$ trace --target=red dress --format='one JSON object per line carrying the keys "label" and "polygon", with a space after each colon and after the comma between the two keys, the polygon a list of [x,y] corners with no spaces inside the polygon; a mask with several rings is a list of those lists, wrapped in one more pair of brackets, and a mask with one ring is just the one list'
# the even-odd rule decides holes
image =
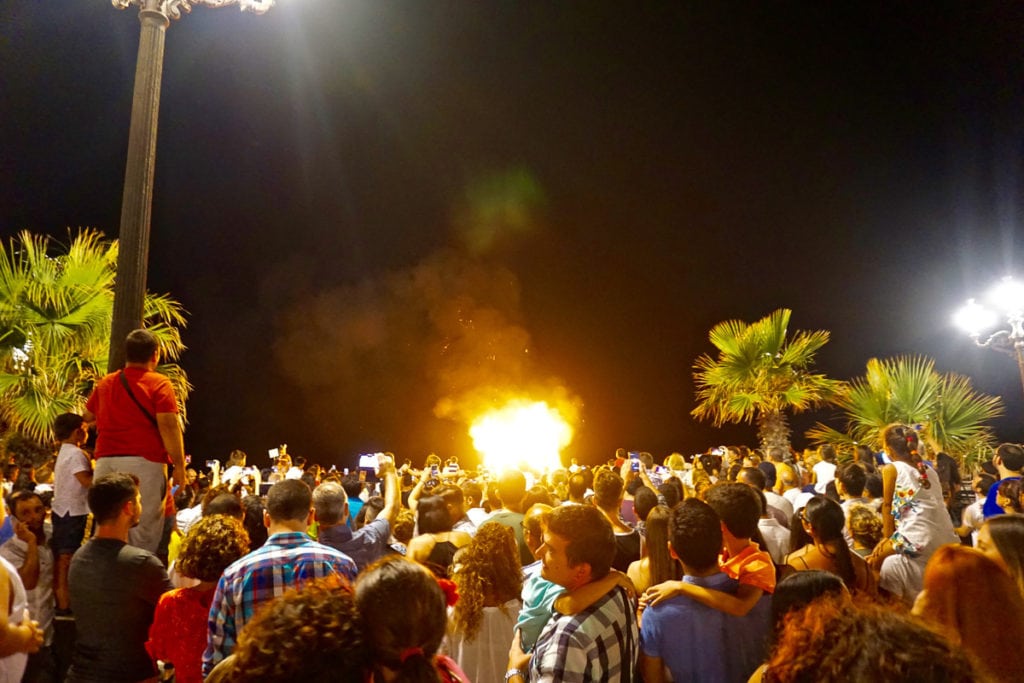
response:
{"label": "red dress", "polygon": [[202,683],[202,658],[207,642],[209,612],[215,587],[206,588],[192,587],[172,590],[162,595],[156,608],[146,647],[152,659],[173,663],[177,683]]}

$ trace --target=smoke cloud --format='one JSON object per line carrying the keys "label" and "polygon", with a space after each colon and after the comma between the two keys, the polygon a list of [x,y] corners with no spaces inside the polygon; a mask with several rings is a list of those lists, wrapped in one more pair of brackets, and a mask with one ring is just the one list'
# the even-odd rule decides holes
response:
{"label": "smoke cloud", "polygon": [[274,351],[285,376],[300,389],[307,421],[339,441],[364,443],[378,448],[411,449],[411,454],[466,448],[465,432],[474,418],[514,397],[547,400],[575,424],[581,403],[557,378],[544,376],[534,358],[530,335],[522,320],[519,279],[508,269],[451,249],[437,252],[410,268],[306,297],[291,306],[282,320]]}

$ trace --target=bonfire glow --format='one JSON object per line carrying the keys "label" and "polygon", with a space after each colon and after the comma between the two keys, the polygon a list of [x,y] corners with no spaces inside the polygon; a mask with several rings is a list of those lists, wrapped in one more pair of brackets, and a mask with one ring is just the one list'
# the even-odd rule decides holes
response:
{"label": "bonfire glow", "polygon": [[517,400],[480,416],[471,426],[469,432],[477,451],[482,455],[484,465],[492,471],[519,467],[525,464],[536,470],[561,467],[560,453],[572,440],[573,430],[556,409],[543,402]]}

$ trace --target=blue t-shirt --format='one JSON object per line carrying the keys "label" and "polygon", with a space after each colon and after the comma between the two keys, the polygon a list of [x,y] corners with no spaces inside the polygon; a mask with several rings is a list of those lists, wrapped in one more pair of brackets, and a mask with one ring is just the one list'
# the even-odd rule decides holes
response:
{"label": "blue t-shirt", "polygon": [[[716,681],[744,683],[764,659],[763,637],[767,635],[769,615],[765,608],[769,603],[767,596],[745,617],[736,617],[703,605],[686,596],[679,596],[647,608],[642,616],[641,645],[643,655],[660,658],[671,673],[675,683]],[[731,594],[736,592],[739,583],[722,572],[708,577],[683,576],[683,582]],[[738,644],[755,635],[759,642],[747,644],[742,653],[737,651]]]}
{"label": "blue t-shirt", "polygon": [[989,490],[983,508],[983,515],[985,519],[998,515],[1005,514],[1005,510],[997,503],[998,488],[1000,484],[1006,481],[1019,480],[1021,477],[1009,477],[997,481]]}
{"label": "blue t-shirt", "polygon": [[541,575],[541,562],[537,561],[523,568],[524,580],[521,597],[523,602],[515,628],[521,632],[521,646],[525,652],[530,652],[534,646],[540,634],[552,616],[553,604],[558,595],[565,591],[564,587],[546,580]]}
{"label": "blue t-shirt", "polygon": [[359,498],[348,497],[349,511],[349,516],[346,523],[349,528],[354,530],[354,520],[357,516],[365,503]]}
{"label": "blue t-shirt", "polygon": [[13,520],[13,515],[7,515],[2,525],[0,525],[0,544],[6,543],[9,540],[14,537]]}

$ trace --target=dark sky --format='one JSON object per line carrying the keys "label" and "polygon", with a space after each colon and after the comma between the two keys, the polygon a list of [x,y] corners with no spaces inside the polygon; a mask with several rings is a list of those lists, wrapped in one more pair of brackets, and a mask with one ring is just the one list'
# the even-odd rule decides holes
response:
{"label": "dark sky", "polygon": [[[793,308],[792,329],[829,329],[834,337],[818,358],[821,370],[844,380],[862,373],[868,358],[920,352],[1007,400],[1008,416],[997,425],[1002,439],[1024,439],[1022,390],[1011,358],[975,348],[949,324],[952,310],[1022,264],[1019,211],[1024,204],[1024,4],[1011,2],[763,3],[282,0],[265,16],[199,7],[167,30],[148,287],[177,297],[191,313],[182,363],[195,384],[186,447],[199,457],[223,457],[232,447],[258,453],[279,443],[320,462],[346,462],[361,450],[386,448],[417,460],[427,452],[466,453],[464,412],[492,398],[495,385],[575,403],[581,419],[571,452],[586,461],[602,460],[615,448],[694,451],[722,441],[754,443],[752,426],[719,431],[693,421],[692,361],[710,348],[706,331],[723,318],[755,319],[779,307]],[[59,236],[80,225],[117,236],[138,32],[137,10],[119,11],[99,0],[6,0],[0,10],[0,229],[5,238],[24,228]],[[825,413],[796,421],[795,443],[803,445],[802,431]]]}

